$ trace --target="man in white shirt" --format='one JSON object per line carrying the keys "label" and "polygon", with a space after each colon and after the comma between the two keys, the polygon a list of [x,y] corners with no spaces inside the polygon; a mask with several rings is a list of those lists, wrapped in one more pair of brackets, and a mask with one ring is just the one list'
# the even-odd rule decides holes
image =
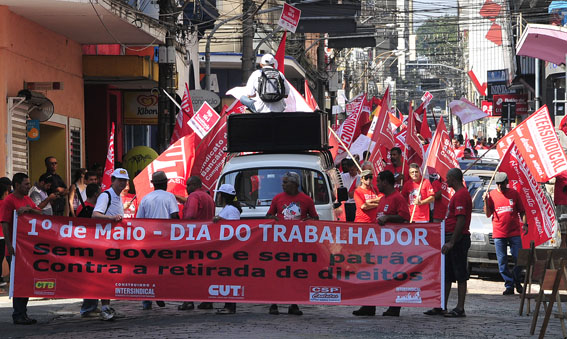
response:
{"label": "man in white shirt", "polygon": [[348,195],[349,199],[344,202],[344,208],[346,217],[346,221],[354,221],[356,214],[356,204],[354,198],[354,193],[357,187],[361,185],[360,176],[358,173],[358,168],[355,164],[354,160],[349,158],[346,163],[348,170],[347,172],[341,174],[344,187],[346,187],[348,191]]}
{"label": "man in white shirt", "polygon": [[40,177],[34,186],[30,189],[29,196],[36,205],[41,209],[43,215],[53,215],[53,211],[52,209],[51,202],[57,198],[59,194],[53,193],[48,195],[47,191],[50,189],[52,182],[52,175],[47,173],[43,173]]}
{"label": "man in white shirt", "polygon": [[[124,215],[124,210],[122,200],[120,195],[128,183],[129,178],[128,173],[124,168],[116,168],[111,176],[111,187],[103,192],[99,195],[91,218],[107,219],[118,222],[121,221]],[[115,310],[110,307],[110,300],[105,300],[101,299],[102,308],[100,314],[101,320],[112,320],[115,316]],[[85,299],[81,308],[81,316],[86,317],[97,309],[98,299]]]}
{"label": "man in white shirt", "polygon": [[[261,69],[254,71],[250,76],[247,82],[246,89],[247,94],[240,98],[240,101],[254,113],[284,112],[286,107],[285,100],[289,94],[290,90],[290,86],[282,73],[277,71],[276,61],[273,55],[270,54],[266,54],[262,56],[260,63]],[[263,72],[278,72],[283,84],[283,96],[279,101],[270,102],[261,99],[261,95],[260,82]],[[269,85],[268,88],[275,89]]]}
{"label": "man in white shirt", "polygon": [[[152,174],[152,183],[154,187],[154,191],[143,197],[138,208],[136,218],[161,219],[179,219],[179,210],[175,196],[167,190],[168,179],[165,172],[161,171],[158,171]],[[146,300],[141,303],[144,310],[150,310],[152,307],[152,301]],[[161,307],[165,306],[164,301],[156,301],[156,304]]]}

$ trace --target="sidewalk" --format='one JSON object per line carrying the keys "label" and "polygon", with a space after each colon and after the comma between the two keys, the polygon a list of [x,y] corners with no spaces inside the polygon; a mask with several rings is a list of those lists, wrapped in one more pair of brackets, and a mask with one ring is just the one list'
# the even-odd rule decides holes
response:
{"label": "sidewalk", "polygon": [[[217,315],[210,310],[177,311],[180,302],[166,302],[166,308],[160,308],[154,303],[152,310],[142,311],[140,301],[113,301],[112,305],[122,317],[111,322],[104,322],[94,318],[80,318],[79,311],[81,300],[76,299],[64,300],[31,299],[28,309],[29,316],[38,319],[38,324],[30,326],[16,326],[11,323],[11,301],[5,296],[0,296],[0,337],[5,338],[110,338],[202,338],[328,338],[332,337],[367,338],[371,337],[392,338],[537,338],[543,317],[541,314],[535,336],[529,336],[531,317],[518,315],[519,296],[502,296],[503,283],[476,279],[470,279],[466,306],[467,318],[453,319],[423,315],[423,308],[402,309],[400,318],[382,317],[381,312],[386,309],[379,307],[377,311],[380,315],[373,317],[355,317],[350,313],[358,307],[350,306],[330,306],[310,305],[300,306],[305,315],[299,317],[287,315],[287,305],[280,306],[281,315],[275,316],[267,314],[269,305],[238,304],[236,315]],[[546,338],[561,338],[561,327],[558,319],[550,318]],[[448,308],[454,308],[456,301],[456,288],[453,288]],[[222,303],[215,303],[215,307],[222,307]]]}

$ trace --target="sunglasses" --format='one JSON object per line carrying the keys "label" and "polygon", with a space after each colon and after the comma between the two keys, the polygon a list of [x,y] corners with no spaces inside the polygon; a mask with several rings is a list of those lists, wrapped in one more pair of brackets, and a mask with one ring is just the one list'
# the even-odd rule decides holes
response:
{"label": "sunglasses", "polygon": [[374,176],[371,175],[363,177],[365,180],[373,179],[373,177]]}

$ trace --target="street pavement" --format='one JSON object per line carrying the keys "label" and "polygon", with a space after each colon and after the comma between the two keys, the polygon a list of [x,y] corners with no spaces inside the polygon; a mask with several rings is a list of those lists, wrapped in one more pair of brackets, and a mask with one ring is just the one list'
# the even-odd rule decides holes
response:
{"label": "street pavement", "polygon": [[[378,307],[376,317],[355,317],[350,313],[358,307],[352,306],[331,306],[309,305],[301,306],[304,316],[287,315],[287,305],[280,305],[280,316],[268,315],[268,305],[252,304],[238,304],[236,315],[216,315],[213,310],[177,311],[178,302],[166,302],[166,307],[161,308],[154,304],[152,310],[143,311],[139,301],[111,301],[120,317],[113,321],[101,321],[97,318],[80,318],[79,311],[81,300],[75,299],[60,300],[32,299],[28,307],[28,315],[38,320],[38,324],[29,326],[13,325],[11,321],[11,302],[6,295],[0,296],[0,338],[190,338],[342,338],[467,338],[537,338],[543,316],[541,312],[535,336],[529,336],[531,317],[518,315],[519,295],[503,296],[503,282],[473,279],[469,281],[466,308],[467,318],[447,318],[423,315],[424,308],[403,308],[399,318],[380,316],[386,308]],[[546,338],[561,338],[560,320],[551,318],[547,332]],[[454,285],[449,303],[450,310],[456,305],[456,285]],[[215,303],[215,307],[221,308],[223,303]]]}

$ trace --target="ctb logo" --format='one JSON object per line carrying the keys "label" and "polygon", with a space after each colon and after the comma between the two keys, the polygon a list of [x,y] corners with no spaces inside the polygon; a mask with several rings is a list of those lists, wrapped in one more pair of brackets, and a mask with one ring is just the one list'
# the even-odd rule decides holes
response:
{"label": "ctb logo", "polygon": [[35,279],[34,282],[34,288],[35,294],[46,295],[53,295],[55,294],[56,286],[56,279]]}

